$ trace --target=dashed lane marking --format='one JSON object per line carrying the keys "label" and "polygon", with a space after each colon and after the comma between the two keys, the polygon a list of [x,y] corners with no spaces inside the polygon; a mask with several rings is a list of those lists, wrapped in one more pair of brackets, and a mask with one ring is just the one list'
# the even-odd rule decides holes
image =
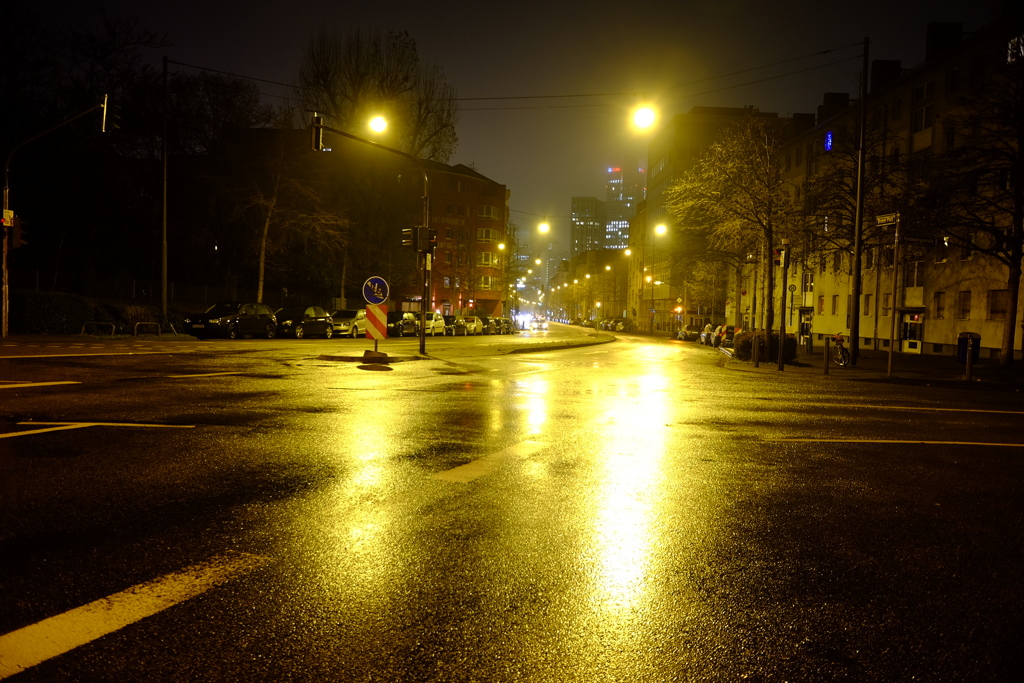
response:
{"label": "dashed lane marking", "polygon": [[0,679],[11,676],[199,595],[214,587],[263,567],[271,561],[268,557],[232,552],[155,579],[12,632],[0,636]]}
{"label": "dashed lane marking", "polygon": [[50,382],[25,382],[5,384],[0,384],[0,389],[25,388],[32,387],[53,386],[60,385],[79,384],[82,382],[72,381],[54,381]]}
{"label": "dashed lane marking", "polygon": [[117,352],[82,353],[44,354],[30,354],[12,355],[0,354],[0,360],[17,359],[50,358],[79,357],[106,356],[123,356],[146,355],[166,355],[183,352],[187,350],[183,349],[179,351],[139,351]]}
{"label": "dashed lane marking", "polygon": [[129,423],[85,422],[42,422],[32,421],[30,422],[18,422],[17,426],[47,426],[42,429],[36,429],[16,432],[0,433],[0,438],[9,438],[32,435],[57,431],[67,430],[98,426],[117,427],[160,428],[191,429],[196,425],[175,425],[163,424]]}
{"label": "dashed lane marking", "polygon": [[546,446],[544,442],[530,441],[524,441],[504,449],[490,454],[449,470],[435,474],[433,478],[456,483],[467,483],[496,470],[505,459],[512,457],[526,457],[537,452]]}
{"label": "dashed lane marking", "polygon": [[174,375],[168,375],[164,378],[173,378],[177,379],[186,378],[194,378],[211,377],[235,375],[241,375],[246,373],[243,371],[230,371],[228,372],[220,372],[196,374]]}

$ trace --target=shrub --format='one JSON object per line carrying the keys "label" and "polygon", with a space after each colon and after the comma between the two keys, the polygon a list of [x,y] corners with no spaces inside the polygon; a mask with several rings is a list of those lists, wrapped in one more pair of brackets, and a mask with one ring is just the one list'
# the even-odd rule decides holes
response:
{"label": "shrub", "polygon": [[9,297],[10,309],[9,327],[11,332],[25,334],[80,334],[84,324],[92,320],[92,307],[86,299],[78,295],[55,292],[44,292],[32,290],[12,290]]}
{"label": "shrub", "polygon": [[[766,340],[766,335],[764,331],[745,331],[736,335],[733,342],[733,356],[739,360],[748,361],[752,359],[753,344],[756,337],[758,345],[759,362],[777,362],[778,356],[779,335],[775,330],[771,334],[770,339]],[[793,363],[797,356],[797,341],[795,337],[787,334],[784,343],[784,363]]]}

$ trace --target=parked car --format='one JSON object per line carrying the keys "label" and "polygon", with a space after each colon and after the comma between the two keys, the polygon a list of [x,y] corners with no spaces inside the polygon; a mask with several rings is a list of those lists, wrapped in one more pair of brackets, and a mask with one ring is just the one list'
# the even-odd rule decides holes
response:
{"label": "parked car", "polygon": [[[439,334],[444,335],[445,331],[445,321],[443,315],[440,313],[435,311],[426,313],[426,321],[424,325],[425,334],[432,336]],[[419,318],[419,321],[422,322],[422,314]]]}
{"label": "parked car", "polygon": [[540,318],[533,318],[530,323],[530,331],[548,331],[548,321],[544,319]]}
{"label": "parked car", "polygon": [[698,341],[700,337],[700,328],[695,325],[685,325],[677,331],[676,338],[683,341]]}
{"label": "parked car", "polygon": [[493,318],[485,315],[479,316],[482,327],[482,334],[492,335],[493,334],[498,334],[497,326]]}
{"label": "parked car", "polygon": [[502,317],[495,319],[498,334],[512,334],[515,328],[511,318]]}
{"label": "parked car", "polygon": [[367,323],[365,309],[340,309],[331,314],[334,330],[334,334],[338,336],[355,338],[365,335]]}
{"label": "parked car", "polygon": [[468,329],[464,317],[456,314],[454,315],[444,315],[445,325],[445,335],[455,336],[460,334],[464,336],[468,335]]}
{"label": "parked car", "polygon": [[279,336],[292,336],[298,339],[308,336],[322,336],[329,339],[333,336],[333,320],[324,309],[318,306],[289,306],[279,309],[275,314],[277,321],[277,332]]}
{"label": "parked car", "polygon": [[277,321],[273,311],[266,304],[256,303],[223,302],[214,304],[200,314],[190,315],[184,319],[184,331],[200,339],[212,337],[225,337],[233,339],[253,335],[275,338],[277,331]]}
{"label": "parked car", "polygon": [[389,311],[387,314],[387,336],[392,337],[415,336],[418,330],[416,315],[414,313],[406,311]]}
{"label": "parked car", "polygon": [[467,325],[468,334],[475,335],[479,335],[483,333],[483,322],[478,316],[472,315],[474,316],[465,316],[466,325]]}

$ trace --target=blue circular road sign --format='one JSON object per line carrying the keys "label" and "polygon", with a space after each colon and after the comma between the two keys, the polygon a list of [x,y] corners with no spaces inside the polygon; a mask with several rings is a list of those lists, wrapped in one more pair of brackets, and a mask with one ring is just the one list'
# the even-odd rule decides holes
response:
{"label": "blue circular road sign", "polygon": [[387,300],[389,293],[389,287],[387,282],[382,278],[378,276],[373,276],[366,280],[363,286],[363,295],[367,303],[375,305],[380,304]]}

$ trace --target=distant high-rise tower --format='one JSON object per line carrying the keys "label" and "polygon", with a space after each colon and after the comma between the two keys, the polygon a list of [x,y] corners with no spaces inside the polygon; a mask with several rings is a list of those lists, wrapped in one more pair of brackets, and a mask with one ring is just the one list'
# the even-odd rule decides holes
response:
{"label": "distant high-rise tower", "polygon": [[606,185],[606,203],[605,248],[616,249],[623,249],[628,246],[629,236],[629,221],[636,215],[638,203],[644,198],[644,169],[634,169],[623,167],[609,167]]}
{"label": "distant high-rise tower", "polygon": [[606,206],[604,202],[594,197],[571,197],[571,256],[575,257],[587,251],[606,248]]}

